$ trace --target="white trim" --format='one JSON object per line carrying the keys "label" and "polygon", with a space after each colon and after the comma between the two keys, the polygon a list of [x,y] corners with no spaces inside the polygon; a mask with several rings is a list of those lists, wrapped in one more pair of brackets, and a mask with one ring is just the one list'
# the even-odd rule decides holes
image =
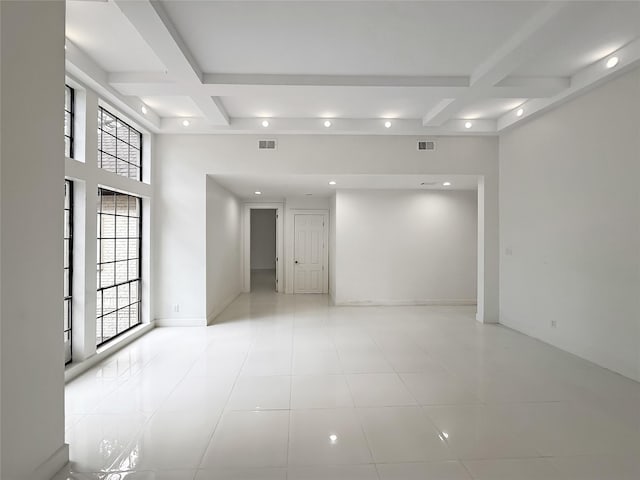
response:
{"label": "white trim", "polygon": [[294,219],[296,214],[312,214],[323,215],[323,274],[323,294],[329,294],[329,244],[329,209],[288,209],[286,223],[287,238],[290,239],[289,247],[291,252],[285,259],[286,264],[287,280],[287,284],[286,293],[295,294],[294,281],[294,266],[295,244],[295,223]]}
{"label": "white trim", "polygon": [[207,325],[206,319],[201,317],[195,317],[191,318],[159,318],[154,321],[155,325],[160,328],[165,327],[201,327]]}
{"label": "white trim", "polygon": [[335,303],[336,306],[476,306],[478,302],[474,299],[424,299],[420,300],[368,300],[350,301],[348,300]]}
{"label": "white trim", "polygon": [[49,480],[64,468],[69,463],[69,445],[65,443],[59,448],[46,460],[36,468],[28,478],[31,480]]}
{"label": "white trim", "polygon": [[66,369],[64,375],[65,379],[65,383],[69,382],[94,366],[123,348],[147,333],[155,327],[155,323],[148,323],[139,325],[124,333],[120,336],[103,346],[99,347],[96,354],[78,363],[71,363]]}
{"label": "white trim", "polygon": [[213,324],[216,318],[232,303],[233,303],[238,296],[241,295],[241,292],[235,293],[230,296],[225,301],[220,303],[218,307],[214,309],[207,315],[207,319],[206,324],[207,326]]}
{"label": "white trim", "polygon": [[[277,214],[276,225],[276,254],[277,258],[276,273],[278,281],[277,286],[277,293],[284,293],[284,271],[283,267],[284,261],[284,234],[283,221],[284,205],[281,203],[260,203],[252,202],[244,204],[243,215],[243,226],[242,233],[243,251],[241,265],[241,274],[243,281],[242,292],[247,293],[251,292],[250,243],[250,232],[251,218],[250,213],[252,209],[275,209]],[[209,318],[212,318],[210,313]]]}

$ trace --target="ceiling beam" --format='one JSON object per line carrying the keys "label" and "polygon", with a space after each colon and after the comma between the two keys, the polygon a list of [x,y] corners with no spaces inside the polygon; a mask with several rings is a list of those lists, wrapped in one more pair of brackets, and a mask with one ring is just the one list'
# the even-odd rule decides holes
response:
{"label": "ceiling beam", "polygon": [[487,88],[484,93],[491,98],[544,98],[551,97],[556,95],[570,86],[571,81],[570,77],[535,77],[509,76],[493,86]]}
{"label": "ceiling beam", "polygon": [[[264,95],[303,90],[305,94],[313,94],[317,92],[356,89],[386,89],[391,88],[425,92],[446,98],[455,98],[469,89],[469,77],[460,76],[450,77],[361,76],[285,75],[254,75],[204,74],[204,81],[200,90],[211,96],[227,96],[247,94],[260,94]],[[145,96],[185,96],[184,86],[166,73],[158,72],[124,72],[109,74],[109,83],[124,95]],[[486,88],[479,92],[493,98],[533,98],[553,96],[569,86],[569,79],[565,77],[508,77],[495,86]]]}
{"label": "ceiling beam", "polygon": [[273,86],[326,86],[345,87],[349,86],[360,87],[428,87],[435,88],[444,87],[463,88],[469,86],[469,76],[389,76],[367,75],[286,75],[264,74],[217,74],[205,73],[204,78],[204,84],[211,85],[250,85]]}
{"label": "ceiling beam", "polygon": [[229,118],[221,103],[218,99],[213,98],[202,90],[203,75],[196,61],[165,12],[159,2],[147,0],[142,1],[115,0],[115,3],[154,52],[167,69],[167,74],[183,87],[183,92],[192,99],[205,118],[214,125],[229,125]]}
{"label": "ceiling beam", "polygon": [[454,119],[437,128],[423,127],[420,119],[392,119],[390,128],[385,128],[385,119],[375,118],[342,118],[332,119],[330,128],[324,127],[324,119],[318,118],[270,118],[268,128],[262,126],[263,118],[233,118],[229,126],[214,126],[205,122],[199,118],[190,118],[188,127],[183,126],[184,118],[179,117],[161,119],[161,128],[164,133],[210,134],[214,133],[237,134],[247,133],[261,135],[266,138],[278,134],[319,134],[342,135],[410,135],[424,136],[443,135],[496,135],[496,120],[473,120],[473,126],[469,130],[465,126],[465,120]]}
{"label": "ceiling beam", "polygon": [[542,8],[496,51],[476,68],[470,77],[470,88],[452,101],[444,108],[433,109],[423,117],[423,126],[438,127],[453,117],[462,109],[482,97],[484,90],[493,87],[511,74],[518,67],[549,46],[550,39],[549,30],[557,28],[554,22],[567,7],[567,2],[551,2]]}

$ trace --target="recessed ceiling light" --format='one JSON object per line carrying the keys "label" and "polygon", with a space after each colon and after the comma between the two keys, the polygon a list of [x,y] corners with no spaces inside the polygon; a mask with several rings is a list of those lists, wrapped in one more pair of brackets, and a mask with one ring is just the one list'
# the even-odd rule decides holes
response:
{"label": "recessed ceiling light", "polygon": [[336,443],[338,438],[337,435],[333,434],[332,433],[329,437],[330,443],[334,444]]}
{"label": "recessed ceiling light", "polygon": [[464,125],[465,128],[468,129],[472,128],[473,125],[472,122],[467,121]]}
{"label": "recessed ceiling light", "polygon": [[189,120],[186,120],[186,119],[182,121],[182,125],[185,127],[188,127],[190,124]]}
{"label": "recessed ceiling light", "polygon": [[333,185],[332,186],[337,184],[337,182],[332,180],[328,182],[329,185]]}
{"label": "recessed ceiling light", "polygon": [[269,126],[269,121],[267,120],[263,120],[262,122],[262,126],[266,128],[267,127]]}
{"label": "recessed ceiling light", "polygon": [[324,126],[327,128],[331,127],[332,124],[331,121],[327,120],[324,122]]}
{"label": "recessed ceiling light", "polygon": [[516,112],[516,116],[519,117],[520,117],[524,114],[524,110],[523,108],[519,108]]}
{"label": "recessed ceiling light", "polygon": [[606,63],[606,67],[609,69],[614,67],[619,63],[619,59],[617,56],[613,56],[608,59]]}
{"label": "recessed ceiling light", "polygon": [[148,110],[145,105],[142,105],[141,110],[143,114],[147,114],[148,112]]}
{"label": "recessed ceiling light", "polygon": [[385,128],[390,128],[392,125],[390,121],[386,121],[384,124]]}
{"label": "recessed ceiling light", "polygon": [[256,195],[260,195],[263,193],[260,191],[255,191],[254,194]]}
{"label": "recessed ceiling light", "polygon": [[448,182],[443,182],[443,184],[441,185],[446,186],[451,186],[451,182],[450,182],[446,181]]}

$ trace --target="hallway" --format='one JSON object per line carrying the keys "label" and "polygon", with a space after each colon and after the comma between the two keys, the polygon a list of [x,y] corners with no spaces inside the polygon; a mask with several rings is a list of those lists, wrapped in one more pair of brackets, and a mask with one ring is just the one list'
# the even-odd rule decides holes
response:
{"label": "hallway", "polygon": [[332,307],[325,295],[280,295],[263,291],[240,296],[210,328],[158,328],[66,386],[67,435],[74,472],[139,472],[135,474],[62,474],[59,479],[154,480],[256,479],[291,480],[397,480],[636,479],[640,477],[639,384],[504,327],[476,324],[472,307]]}
{"label": "hallway", "polygon": [[264,293],[274,293],[276,290],[276,271],[263,269],[264,270],[251,270],[251,292],[255,294],[259,292]]}

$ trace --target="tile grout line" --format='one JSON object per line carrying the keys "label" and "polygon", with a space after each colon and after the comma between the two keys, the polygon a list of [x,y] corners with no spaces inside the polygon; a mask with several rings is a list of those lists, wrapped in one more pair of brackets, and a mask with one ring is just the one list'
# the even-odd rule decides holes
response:
{"label": "tile grout line", "polygon": [[[376,464],[372,448],[369,440],[366,434],[363,423],[358,411],[350,384],[349,384],[346,373],[343,377],[353,404],[354,415],[359,424],[361,433],[364,439],[371,459],[371,463],[373,466],[378,480],[381,478],[378,470]],[[339,352],[338,354],[340,362],[341,361]]]}
{"label": "tile grout line", "polygon": [[286,465],[285,472],[285,480],[288,480],[289,474],[289,456],[291,445],[291,441],[292,409],[292,400],[293,378],[293,369],[295,341],[295,335],[296,311],[294,305],[294,314],[292,319],[291,334],[291,344],[290,367],[290,373],[289,380],[290,384],[288,417],[287,434],[287,445],[285,461]]}
{"label": "tile grout line", "polygon": [[231,397],[235,389],[238,379],[240,376],[249,355],[253,347],[253,343],[245,354],[242,364],[238,370],[233,383],[221,412],[214,426],[198,463],[196,471],[196,476],[198,471],[202,469],[202,463],[211,444],[214,436],[219,426],[223,416],[224,416]]}

